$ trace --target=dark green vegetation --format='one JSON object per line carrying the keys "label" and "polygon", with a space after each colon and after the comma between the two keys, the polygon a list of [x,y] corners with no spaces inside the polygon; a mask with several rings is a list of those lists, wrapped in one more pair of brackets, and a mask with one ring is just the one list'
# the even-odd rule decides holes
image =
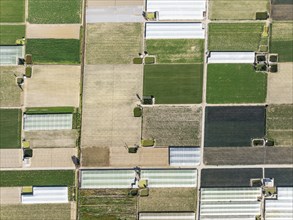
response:
{"label": "dark green vegetation", "polygon": [[275,141],[275,145],[280,146],[285,146],[292,147],[293,145],[293,104],[289,104],[287,105],[270,105],[267,109],[267,136]]}
{"label": "dark green vegetation", "polygon": [[0,45],[15,45],[16,40],[19,39],[20,39],[25,36],[25,26],[23,25],[0,25]]}
{"label": "dark green vegetation", "polygon": [[279,57],[279,62],[293,62],[293,23],[291,22],[274,22],[271,27],[272,27],[272,31],[270,48],[270,52],[273,53],[278,53]]}
{"label": "dark green vegetation", "polygon": [[263,23],[234,23],[236,24],[228,23],[209,23],[209,35],[208,44],[209,42],[208,49],[211,51],[257,51],[258,49],[261,38],[261,34],[263,29]]}
{"label": "dark green vegetation", "polygon": [[184,104],[201,103],[202,97],[202,82],[203,66],[202,64],[170,65],[165,65],[160,64],[156,65],[144,65],[144,82],[143,95],[148,96],[153,95],[157,104]]}
{"label": "dark green vegetation", "polygon": [[293,185],[293,168],[266,168],[265,171],[265,177],[270,178],[274,178],[274,182],[276,186],[281,187],[288,187],[288,186],[292,187]]}
{"label": "dark green vegetation", "polygon": [[19,109],[0,109],[0,148],[20,148],[21,130],[21,123],[22,119],[21,110]]}
{"label": "dark green vegetation", "polygon": [[204,187],[249,187],[250,185],[250,179],[263,178],[262,169],[203,169],[201,173],[201,186]]}
{"label": "dark green vegetation", "polygon": [[31,186],[29,185],[38,186],[49,186],[60,185],[73,186],[74,184],[75,174],[73,170],[34,170],[30,171],[0,171],[0,185],[1,187],[24,186]]}
{"label": "dark green vegetation", "polygon": [[25,113],[30,114],[41,114],[58,113],[72,113],[76,110],[75,109],[74,107],[32,107],[30,108],[26,108],[26,109]]}
{"label": "dark green vegetation", "polygon": [[260,72],[255,72],[254,67],[249,64],[208,64],[207,93],[207,102],[210,103],[261,103],[265,102],[266,98],[267,88],[267,74]]}
{"label": "dark green vegetation", "polygon": [[25,0],[1,0],[0,3],[0,21],[1,23],[10,22],[22,22],[24,21],[25,7]]}
{"label": "dark green vegetation", "polygon": [[136,220],[136,214],[137,210],[136,205],[137,201],[137,197],[132,197],[128,196],[128,189],[101,189],[97,190],[79,190],[79,218],[83,220],[120,220],[124,219],[131,220]]}
{"label": "dark green vegetation", "polygon": [[81,17],[81,0],[50,0],[46,1],[42,0],[29,0],[29,13],[28,20],[30,23],[45,24],[53,24],[74,23],[80,23]]}
{"label": "dark green vegetation", "polygon": [[157,59],[157,63],[196,63],[203,62],[204,40],[196,39],[172,39],[168,40],[162,39],[164,40],[158,39],[160,40],[147,40],[146,43],[147,50],[150,55],[156,55]]}
{"label": "dark green vegetation", "polygon": [[27,41],[26,52],[28,54],[32,54],[33,59],[35,64],[80,64],[80,41],[75,39],[30,39]]}
{"label": "dark green vegetation", "polygon": [[265,133],[265,108],[261,106],[239,106],[235,107],[206,107],[205,124],[205,147],[240,147],[251,146],[251,138],[260,138],[264,137]]}

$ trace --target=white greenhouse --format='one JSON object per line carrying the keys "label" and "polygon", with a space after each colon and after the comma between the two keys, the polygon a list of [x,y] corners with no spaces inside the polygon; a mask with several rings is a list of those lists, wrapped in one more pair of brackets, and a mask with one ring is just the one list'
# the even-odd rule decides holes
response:
{"label": "white greenhouse", "polygon": [[210,52],[209,56],[208,57],[208,63],[244,63],[253,64],[255,59],[255,53],[253,52]]}
{"label": "white greenhouse", "polygon": [[158,213],[139,213],[139,220],[175,220],[195,220],[195,213],[191,212],[167,212],[162,212]]}
{"label": "white greenhouse", "polygon": [[169,150],[169,158],[170,166],[195,166],[199,165],[200,161],[200,159],[201,149],[198,147],[170,147]]}

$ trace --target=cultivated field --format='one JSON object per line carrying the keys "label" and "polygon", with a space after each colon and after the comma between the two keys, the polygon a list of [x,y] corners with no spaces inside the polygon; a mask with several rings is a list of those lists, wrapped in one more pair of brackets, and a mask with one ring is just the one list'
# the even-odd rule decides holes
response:
{"label": "cultivated field", "polygon": [[276,146],[283,146],[292,147],[293,145],[293,104],[289,104],[291,105],[270,105],[267,109],[267,136],[275,141]]}
{"label": "cultivated field", "polygon": [[204,40],[196,39],[172,39],[168,40],[162,39],[156,40],[146,40],[146,48],[147,52],[151,55],[156,55],[156,63],[195,63],[203,62],[204,44]]}
{"label": "cultivated field", "polygon": [[33,66],[32,78],[27,79],[25,87],[25,98],[24,102],[26,107],[37,107],[42,106],[46,107],[61,106],[72,106],[77,107],[79,106],[80,82],[80,73],[81,69],[80,66],[58,65],[41,65],[37,66]]}
{"label": "cultivated field", "polygon": [[131,64],[134,57],[138,57],[138,53],[142,53],[143,25],[140,23],[100,23],[96,24],[88,24],[86,32],[86,64]]}
{"label": "cultivated field", "polygon": [[278,73],[276,74],[268,74],[268,88],[267,103],[278,104],[287,104],[293,103],[293,76],[292,78],[293,63],[279,63],[278,66]]}
{"label": "cultivated field", "polygon": [[18,87],[16,83],[16,76],[20,76],[25,72],[24,67],[20,66],[16,67],[13,67],[1,66],[0,71],[0,79],[1,77],[0,84],[0,107],[20,107],[21,103],[21,88]]}
{"label": "cultivated field", "polygon": [[0,149],[0,168],[21,168],[22,166],[23,160],[22,162],[23,156],[23,150],[21,149]]}
{"label": "cultivated field", "polygon": [[0,148],[20,148],[21,130],[21,122],[22,118],[21,110],[19,109],[0,109]]}
{"label": "cultivated field", "polygon": [[76,39],[27,39],[26,52],[28,54],[32,54],[34,64],[80,64],[80,41]]}
{"label": "cultivated field", "polygon": [[249,64],[208,64],[207,98],[207,102],[210,103],[264,103],[266,99],[267,87],[267,74],[260,72],[255,72],[254,67]]}
{"label": "cultivated field", "polygon": [[197,192],[196,188],[157,188],[159,189],[152,188],[149,192],[149,196],[145,197],[139,197],[139,212],[164,212],[187,211],[191,211],[195,212],[197,204]]}
{"label": "cultivated field", "polygon": [[[20,39],[23,37],[25,37],[25,26],[23,25],[0,25],[0,31],[1,29],[0,36],[0,45],[15,45],[16,41],[16,39]],[[2,5],[2,2],[1,3]]]}
{"label": "cultivated field", "polygon": [[81,149],[81,153],[82,157],[81,162],[83,167],[105,167],[109,166],[110,162],[110,152],[109,147],[87,147],[89,148],[85,148]]}
{"label": "cultivated field", "polygon": [[79,39],[80,37],[80,24],[66,24],[62,25],[58,24],[59,25],[43,24],[28,24],[27,27],[26,37],[30,39],[37,38],[44,38],[65,39]]}
{"label": "cultivated field", "polygon": [[71,218],[71,205],[69,204],[36,204],[32,205],[1,205],[0,219],[3,220],[23,220],[27,219],[32,220],[41,220],[39,219],[46,220],[70,220]]}
{"label": "cultivated field", "polygon": [[0,171],[0,187],[24,186],[36,185],[39,186],[53,186],[60,185],[73,186],[74,184],[75,174],[73,170],[32,170],[28,171]]}
{"label": "cultivated field", "polygon": [[137,198],[128,196],[128,189],[103,189],[99,190],[79,190],[79,218],[83,220],[115,220],[119,219],[136,220],[137,204]]}
{"label": "cultivated field", "polygon": [[1,206],[5,204],[19,204],[21,201],[21,187],[0,187],[0,204]]}
{"label": "cultivated field", "polygon": [[246,169],[242,168],[243,169],[203,169],[201,172],[201,187],[249,187],[250,185],[250,179],[262,178],[263,176],[262,169],[254,169],[250,168]]}
{"label": "cultivated field", "polygon": [[293,62],[293,42],[292,44],[293,38],[293,34],[292,36],[293,30],[293,22],[274,22],[272,25],[272,35],[271,39],[270,52],[273,53],[278,53],[279,55],[279,62]]}
{"label": "cultivated field", "polygon": [[293,4],[292,0],[272,0],[272,7],[271,12],[273,20],[293,20],[293,15],[292,10],[293,12]]}
{"label": "cultivated field", "polygon": [[235,107],[206,107],[205,124],[205,147],[240,147],[251,146],[251,138],[261,138],[265,136],[265,108],[261,106],[248,106],[250,107],[242,106]]}
{"label": "cultivated field", "polygon": [[257,51],[261,39],[261,35],[263,28],[264,23],[233,23],[235,24],[229,23],[209,23],[209,33],[208,44],[209,42],[208,49],[211,51]]}
{"label": "cultivated field", "polygon": [[25,132],[25,138],[30,141],[30,146],[33,148],[72,148],[76,146],[76,141],[78,137],[78,134],[77,130],[53,130],[51,131],[31,131]]}
{"label": "cultivated field", "polygon": [[266,168],[265,171],[265,177],[274,178],[274,184],[279,187],[284,187],[289,186],[293,187],[293,168]]}
{"label": "cultivated field", "polygon": [[147,139],[154,138],[156,141],[156,146],[199,146],[201,137],[201,115],[202,109],[199,107],[176,107],[148,107],[144,108],[143,113],[143,130],[142,135],[143,139]]}
{"label": "cultivated field", "polygon": [[269,0],[242,0],[240,5],[238,0],[210,0],[209,3],[209,18],[215,20],[246,20],[250,19],[254,21],[256,12],[270,11],[269,10]]}
{"label": "cultivated field", "polygon": [[22,22],[24,21],[25,7],[25,0],[1,0],[0,3],[0,21],[1,23],[6,22]]}
{"label": "cultivated field", "polygon": [[29,8],[28,21],[31,23],[43,24],[47,24],[80,23],[81,19],[81,0],[61,0],[63,1],[57,0],[44,1],[42,0],[28,0],[29,2]]}
{"label": "cultivated field", "polygon": [[168,65],[161,64],[157,65],[144,65],[144,83],[143,94],[146,96],[154,95],[155,99],[155,104],[188,104],[201,103],[202,99],[202,84],[203,64],[186,64]]}
{"label": "cultivated field", "polygon": [[204,163],[207,165],[244,165],[267,164],[292,164],[293,152],[293,148],[289,147],[215,147],[211,148],[209,147],[204,149]]}

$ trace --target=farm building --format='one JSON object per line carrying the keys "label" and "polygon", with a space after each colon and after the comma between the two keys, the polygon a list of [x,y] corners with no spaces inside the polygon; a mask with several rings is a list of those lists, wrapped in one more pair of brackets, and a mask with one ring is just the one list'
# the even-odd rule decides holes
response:
{"label": "farm building", "polygon": [[209,64],[210,63],[248,63],[253,64],[255,59],[255,53],[253,52],[210,52],[207,58]]}
{"label": "farm building", "polygon": [[204,39],[205,35],[204,27],[203,27],[202,23],[167,23],[163,23],[159,22],[161,23],[146,23],[146,27],[145,38],[148,39]]}
{"label": "farm building", "polygon": [[0,65],[17,65],[19,60],[19,58],[24,58],[24,47],[22,46],[0,46]]}
{"label": "farm building", "polygon": [[195,213],[191,212],[173,212],[175,213],[170,212],[166,213],[162,212],[157,212],[159,213],[139,213],[139,220],[159,220],[157,219],[164,220],[176,219],[185,220],[195,220]]}
{"label": "farm building", "polygon": [[170,166],[194,166],[199,165],[200,161],[200,159],[201,149],[198,147],[170,147],[169,150],[169,160]]}
{"label": "farm building", "polygon": [[268,220],[292,220],[293,218],[293,188],[291,187],[278,187],[277,190],[277,199],[267,200],[265,202],[265,219]]}
{"label": "farm building", "polygon": [[158,12],[158,20],[190,20],[203,19],[206,6],[206,1],[204,0],[180,0],[182,1],[174,0],[147,0],[146,4],[146,8],[147,12]]}
{"label": "farm building", "polygon": [[261,203],[257,199],[261,194],[261,188],[256,188],[251,187],[247,188],[202,188],[201,191],[200,214],[200,220],[214,220],[218,219],[233,220],[239,219],[248,220],[255,220],[257,215],[261,215]]}
{"label": "farm building", "polygon": [[25,204],[33,204],[52,203],[68,203],[68,187],[32,187],[32,191],[33,192],[29,193],[22,194],[21,199],[22,203]]}
{"label": "farm building", "polygon": [[41,130],[57,130],[72,129],[72,114],[24,114],[24,125],[23,129],[26,131]]}

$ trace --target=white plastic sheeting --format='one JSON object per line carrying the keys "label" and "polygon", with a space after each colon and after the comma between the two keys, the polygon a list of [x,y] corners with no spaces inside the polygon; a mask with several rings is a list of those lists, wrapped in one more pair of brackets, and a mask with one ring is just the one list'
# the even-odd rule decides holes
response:
{"label": "white plastic sheeting", "polygon": [[205,10],[206,6],[206,0],[147,0],[147,11],[149,12],[153,12],[158,11],[159,13],[159,20],[189,20],[202,19],[204,18],[203,14]]}
{"label": "white plastic sheeting", "polygon": [[146,23],[146,31],[145,35],[146,39],[204,39],[205,35],[205,32],[202,23],[183,23],[179,22],[173,23],[162,22],[156,23],[158,22],[153,22],[151,23]]}
{"label": "white plastic sheeting", "polygon": [[198,147],[170,147],[169,150],[169,158],[170,166],[194,166],[199,165],[200,161],[200,150],[202,150]]}
{"label": "white plastic sheeting", "polygon": [[20,58],[24,58],[24,47],[22,46],[0,46],[0,65],[17,65],[18,63],[18,59]]}
{"label": "white plastic sheeting", "polygon": [[139,213],[139,220],[175,220],[195,220],[195,213],[191,212],[190,213],[186,212],[181,212],[183,213],[178,212],[174,213],[169,212],[167,213]]}
{"label": "white plastic sheeting", "polygon": [[252,63],[250,64],[254,63],[255,57],[255,53],[253,52],[210,52],[210,56],[208,58],[208,63]]}
{"label": "white plastic sheeting", "polygon": [[33,194],[31,195],[22,195],[21,198],[23,204],[34,204],[53,203],[68,203],[68,188],[66,187],[33,187]]}
{"label": "white plastic sheeting", "polygon": [[265,219],[268,220],[292,220],[293,218],[293,187],[278,187],[277,190],[278,195],[277,200],[266,200],[265,203]]}
{"label": "white plastic sheeting", "polygon": [[233,220],[240,219],[251,220],[255,220],[255,216],[261,214],[261,204],[257,201],[257,197],[261,195],[261,188],[249,187],[251,188],[202,188],[201,191],[200,216],[200,220],[214,220],[218,219]]}

